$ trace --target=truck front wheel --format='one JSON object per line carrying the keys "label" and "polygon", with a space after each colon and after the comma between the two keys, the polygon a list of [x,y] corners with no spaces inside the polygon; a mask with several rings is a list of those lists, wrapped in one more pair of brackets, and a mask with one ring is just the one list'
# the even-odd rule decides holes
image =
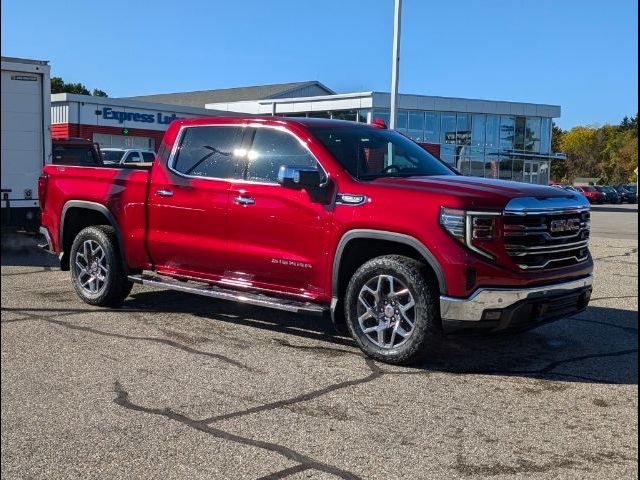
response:
{"label": "truck front wheel", "polygon": [[403,364],[414,363],[430,352],[435,350],[441,339],[441,329],[439,321],[437,303],[437,290],[424,270],[424,265],[414,259],[397,255],[389,255],[375,258],[365,263],[355,272],[348,285],[345,298],[346,323],[352,336],[359,346],[368,356],[381,361],[394,364]]}
{"label": "truck front wheel", "polygon": [[133,285],[128,279],[123,267],[116,237],[115,230],[112,226],[101,225],[88,227],[80,231],[73,242],[70,254],[70,267],[72,282],[76,292],[83,301],[89,304],[99,306],[118,306],[129,294]]}

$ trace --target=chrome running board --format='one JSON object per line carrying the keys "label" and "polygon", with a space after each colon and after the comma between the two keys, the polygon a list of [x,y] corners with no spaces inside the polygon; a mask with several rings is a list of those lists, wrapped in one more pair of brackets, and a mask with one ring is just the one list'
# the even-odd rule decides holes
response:
{"label": "chrome running board", "polygon": [[301,313],[318,315],[322,315],[329,308],[322,305],[313,303],[277,297],[249,291],[241,291],[223,288],[208,284],[202,284],[177,280],[170,277],[163,277],[145,274],[127,276],[129,280],[139,284],[170,289],[218,299],[231,301],[296,313]]}

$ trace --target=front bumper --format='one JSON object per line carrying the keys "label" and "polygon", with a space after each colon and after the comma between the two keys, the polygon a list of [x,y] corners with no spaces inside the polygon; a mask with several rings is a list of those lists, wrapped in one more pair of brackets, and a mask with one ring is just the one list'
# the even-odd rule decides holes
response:
{"label": "front bumper", "polygon": [[580,279],[556,284],[537,287],[516,289],[508,288],[481,288],[468,298],[440,296],[440,308],[443,327],[446,332],[469,329],[481,329],[497,331],[509,328],[525,328],[537,325],[576,313],[585,309],[589,302],[593,283],[593,276],[589,275]]}

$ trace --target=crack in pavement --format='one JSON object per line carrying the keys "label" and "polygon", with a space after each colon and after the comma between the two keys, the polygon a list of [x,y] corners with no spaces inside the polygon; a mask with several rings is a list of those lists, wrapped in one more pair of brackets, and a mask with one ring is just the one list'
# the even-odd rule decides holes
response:
{"label": "crack in pavement", "polygon": [[129,398],[129,394],[117,380],[114,385],[116,396],[114,403],[128,410],[161,416],[217,438],[237,443],[246,446],[258,448],[279,454],[285,458],[296,462],[306,470],[311,469],[327,473],[348,480],[357,480],[362,478],[353,473],[335,466],[322,462],[283,445],[241,436],[209,425],[201,421],[195,420],[166,408],[162,409],[147,407],[133,403]]}
{"label": "crack in pavement", "polygon": [[365,357],[365,362],[371,372],[369,375],[357,379],[349,380],[330,385],[310,392],[286,399],[280,400],[234,412],[208,417],[200,421],[204,424],[209,424],[220,421],[276,409],[289,407],[295,404],[312,400],[331,392],[346,388],[371,382],[376,379],[390,372],[385,372],[371,359]]}
{"label": "crack in pavement", "polygon": [[616,325],[611,323],[577,317],[570,317],[569,319],[587,323],[599,324],[622,330],[632,334],[638,334],[638,328],[629,327],[620,325]]}
{"label": "crack in pavement", "polygon": [[[599,358],[620,356],[638,353],[638,348],[630,349],[612,352],[608,352],[596,354],[591,354],[554,361],[550,362],[543,368],[535,370],[487,370],[471,371],[468,373],[483,374],[528,375],[544,375],[548,374],[562,376],[569,376],[576,377],[572,374],[560,373],[552,372],[558,367],[565,364],[591,359]],[[605,382],[616,384],[620,382]],[[604,382],[601,380],[595,380],[599,382]]]}
{"label": "crack in pavement", "polygon": [[638,253],[638,248],[633,248],[629,251],[625,252],[621,254],[612,255],[600,257],[593,257],[593,260],[602,260],[606,259],[624,257],[628,257],[635,253]]}
{"label": "crack in pavement", "polygon": [[589,302],[591,303],[592,302],[602,300],[614,300],[621,299],[634,298],[638,298],[638,295],[627,295],[625,296],[618,296],[602,297],[590,298]]}
{"label": "crack in pavement", "polygon": [[[102,331],[94,328],[80,325],[76,325],[54,319],[50,317],[41,315],[31,314],[25,311],[21,311],[24,315],[52,324],[57,325],[72,330],[76,330],[91,333],[97,335],[115,338],[138,341],[143,341],[162,344],[193,354],[200,355],[216,359],[228,364],[248,371],[255,372],[256,370],[224,355],[211,352],[207,352],[183,345],[175,341],[163,338],[147,337],[136,336]],[[77,312],[67,314],[70,315],[77,314]]]}

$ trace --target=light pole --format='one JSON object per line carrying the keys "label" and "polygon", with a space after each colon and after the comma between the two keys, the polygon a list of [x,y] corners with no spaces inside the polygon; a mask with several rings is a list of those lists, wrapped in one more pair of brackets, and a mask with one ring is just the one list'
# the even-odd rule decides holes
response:
{"label": "light pole", "polygon": [[390,129],[395,129],[396,125],[397,111],[398,89],[399,72],[400,50],[401,17],[401,10],[402,0],[395,0],[394,11],[394,24],[393,47],[392,67],[391,88],[390,111]]}

